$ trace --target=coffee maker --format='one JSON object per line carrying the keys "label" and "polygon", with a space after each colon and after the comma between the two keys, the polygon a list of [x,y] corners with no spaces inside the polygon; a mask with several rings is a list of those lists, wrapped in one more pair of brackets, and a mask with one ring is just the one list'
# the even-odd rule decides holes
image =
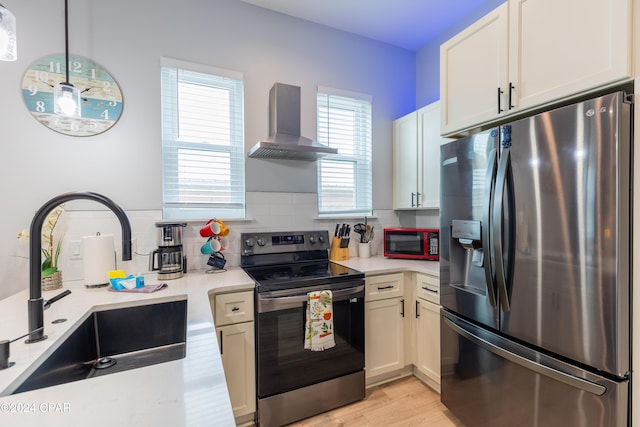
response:
{"label": "coffee maker", "polygon": [[181,278],[186,271],[186,256],[184,255],[182,243],[182,229],[188,224],[184,223],[171,223],[159,222],[155,224],[157,231],[157,239],[158,249],[154,250],[150,253],[149,266],[149,271],[158,271],[158,280],[168,280]]}

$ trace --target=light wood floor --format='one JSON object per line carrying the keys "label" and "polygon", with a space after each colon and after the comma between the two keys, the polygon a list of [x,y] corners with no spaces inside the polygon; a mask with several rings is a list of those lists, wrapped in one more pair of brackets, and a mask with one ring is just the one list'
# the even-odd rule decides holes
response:
{"label": "light wood floor", "polygon": [[315,427],[338,426],[342,427],[369,426],[396,426],[411,427],[418,426],[441,427],[464,427],[441,402],[438,394],[412,375],[395,381],[368,389],[364,400],[288,425],[292,427]]}

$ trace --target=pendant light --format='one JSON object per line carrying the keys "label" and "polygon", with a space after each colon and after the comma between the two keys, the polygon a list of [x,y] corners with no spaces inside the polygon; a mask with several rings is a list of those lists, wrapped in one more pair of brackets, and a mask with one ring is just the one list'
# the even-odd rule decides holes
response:
{"label": "pendant light", "polygon": [[5,61],[15,61],[17,57],[16,22],[15,16],[0,3],[0,60]]}
{"label": "pendant light", "polygon": [[66,75],[65,81],[60,83],[54,87],[54,112],[59,115],[69,117],[81,118],[80,92],[74,85],[69,82],[69,48],[68,25],[68,0],[65,0],[65,69]]}

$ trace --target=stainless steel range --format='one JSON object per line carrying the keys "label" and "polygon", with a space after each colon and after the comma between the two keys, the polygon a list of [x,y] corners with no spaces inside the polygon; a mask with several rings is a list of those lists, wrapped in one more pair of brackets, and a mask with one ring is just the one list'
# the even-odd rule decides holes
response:
{"label": "stainless steel range", "polygon": [[[255,298],[258,423],[262,426],[281,426],[361,399],[365,397],[364,352],[364,274],[328,260],[330,240],[328,231],[297,231],[292,232],[242,233],[241,266],[256,282]],[[305,350],[305,327],[308,293],[319,290],[331,290],[333,297],[332,305],[335,346],[322,351]]]}

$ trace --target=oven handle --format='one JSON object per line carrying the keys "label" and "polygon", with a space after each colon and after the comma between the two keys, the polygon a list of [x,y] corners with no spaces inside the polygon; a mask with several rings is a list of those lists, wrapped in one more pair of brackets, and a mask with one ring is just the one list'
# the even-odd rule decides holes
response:
{"label": "oven handle", "polygon": [[[306,293],[302,295],[275,297],[269,297],[258,295],[257,301],[258,305],[257,309],[258,313],[274,311],[298,306],[302,303],[308,302],[308,297]],[[359,286],[332,291],[333,300],[337,301],[349,299],[355,296],[358,297],[364,297],[364,284]]]}

